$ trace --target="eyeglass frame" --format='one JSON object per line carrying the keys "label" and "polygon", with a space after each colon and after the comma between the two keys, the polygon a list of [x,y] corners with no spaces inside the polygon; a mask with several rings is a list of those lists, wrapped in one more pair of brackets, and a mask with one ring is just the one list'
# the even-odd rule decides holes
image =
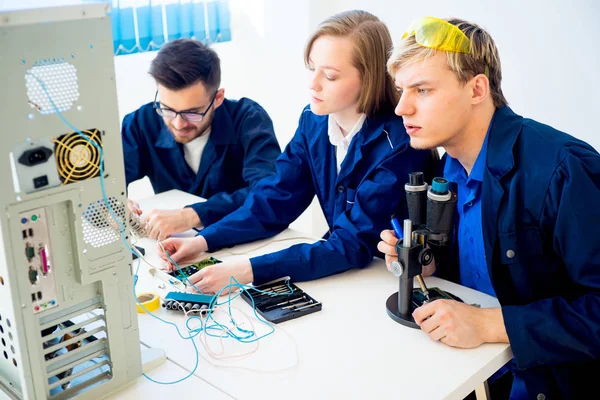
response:
{"label": "eyeglass frame", "polygon": [[[155,98],[153,102],[153,106],[158,115],[169,120],[177,118],[178,114],[184,120],[190,122],[201,122],[210,110],[216,98],[218,91],[214,94],[205,112],[201,113],[188,111],[176,111],[169,108],[163,109],[161,105],[160,101],[157,101],[158,89],[155,94]],[[189,120],[186,116],[186,114],[190,114],[195,115],[200,117],[200,120]],[[169,111],[174,113],[174,117],[167,117],[162,114],[163,111]]]}

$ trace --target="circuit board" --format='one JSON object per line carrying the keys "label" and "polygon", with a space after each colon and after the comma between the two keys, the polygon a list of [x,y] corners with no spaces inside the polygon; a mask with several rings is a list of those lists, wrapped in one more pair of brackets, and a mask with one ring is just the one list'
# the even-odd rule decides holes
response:
{"label": "circuit board", "polygon": [[192,264],[184,267],[179,270],[172,271],[167,274],[185,283],[188,277],[206,267],[217,264],[222,263],[222,261],[213,257],[209,257]]}
{"label": "circuit board", "polygon": [[462,302],[462,299],[437,287],[428,288],[429,296],[429,301],[425,296],[420,288],[413,289],[413,297],[412,295],[413,308],[417,308],[421,306],[426,303],[431,302],[435,300],[440,299],[454,300]]}

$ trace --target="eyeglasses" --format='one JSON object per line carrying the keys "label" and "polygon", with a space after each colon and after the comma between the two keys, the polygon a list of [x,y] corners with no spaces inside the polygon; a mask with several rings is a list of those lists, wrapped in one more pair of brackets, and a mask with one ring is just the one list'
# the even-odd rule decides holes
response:
{"label": "eyeglasses", "polygon": [[455,52],[471,54],[471,43],[467,36],[456,26],[444,20],[432,17],[422,17],[412,22],[406,32],[403,34],[402,39],[415,35],[415,41],[421,46],[429,48],[451,52]]}
{"label": "eyeglasses", "polygon": [[202,113],[186,111],[179,112],[166,108],[162,108],[160,103],[157,99],[158,91],[157,91],[154,98],[153,106],[156,110],[157,114],[167,119],[173,119],[180,115],[182,119],[183,119],[189,122],[201,122],[209,111],[212,106],[217,95],[218,91],[214,94],[210,103],[206,109],[206,111]]}

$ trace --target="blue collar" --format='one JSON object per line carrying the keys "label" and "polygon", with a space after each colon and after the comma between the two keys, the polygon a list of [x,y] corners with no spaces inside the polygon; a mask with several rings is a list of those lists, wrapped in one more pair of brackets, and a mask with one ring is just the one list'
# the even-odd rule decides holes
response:
{"label": "blue collar", "polygon": [[[466,179],[467,182],[474,180],[482,183],[485,167],[486,169],[488,143],[495,116],[495,112],[491,120],[482,146],[470,174]],[[456,159],[448,155],[444,169],[444,177],[452,182],[458,182],[459,177],[466,177],[466,171],[460,162]]]}
{"label": "blue collar", "polygon": [[523,117],[516,114],[507,106],[505,106],[496,110],[488,135],[489,139],[489,148],[493,150],[487,153],[487,166],[490,172],[496,179],[500,179],[513,169],[514,165],[514,159],[513,148],[522,129],[523,121]]}

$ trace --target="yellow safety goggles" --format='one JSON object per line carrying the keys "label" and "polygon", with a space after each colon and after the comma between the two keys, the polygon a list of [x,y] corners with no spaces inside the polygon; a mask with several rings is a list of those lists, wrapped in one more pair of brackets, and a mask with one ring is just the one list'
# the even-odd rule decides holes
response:
{"label": "yellow safety goggles", "polygon": [[402,39],[414,35],[417,43],[423,47],[452,52],[466,53],[471,54],[471,42],[463,32],[457,27],[442,19],[431,17],[422,17],[412,22],[407,31],[403,34]]}

